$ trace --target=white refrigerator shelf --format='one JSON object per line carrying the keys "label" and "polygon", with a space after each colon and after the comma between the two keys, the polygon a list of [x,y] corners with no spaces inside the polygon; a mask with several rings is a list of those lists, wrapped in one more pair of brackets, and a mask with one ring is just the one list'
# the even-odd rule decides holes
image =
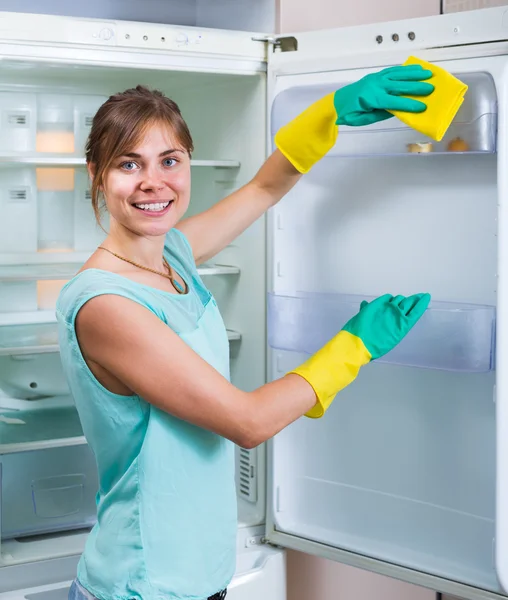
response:
{"label": "white refrigerator shelf", "polygon": [[[11,325],[0,327],[0,356],[21,355],[27,355],[59,352],[57,325],[55,321],[52,323],[45,323],[18,325]],[[241,340],[241,334],[236,331],[228,329],[227,334],[230,342]]]}
{"label": "white refrigerator shelf", "polygon": [[[49,167],[86,167],[86,162],[85,157],[71,154],[41,153],[37,154],[19,153],[0,153],[0,168],[20,166]],[[231,168],[236,168],[240,167],[240,162],[236,160],[199,160],[191,159],[191,167]]]}
{"label": "white refrigerator shelf", "polygon": [[[83,263],[77,262],[71,262],[67,263],[58,263],[19,265],[0,265],[0,282],[38,281],[47,280],[67,280],[72,278],[81,268]],[[210,263],[198,267],[199,276],[226,275],[236,275],[240,273],[240,269],[234,266]]]}

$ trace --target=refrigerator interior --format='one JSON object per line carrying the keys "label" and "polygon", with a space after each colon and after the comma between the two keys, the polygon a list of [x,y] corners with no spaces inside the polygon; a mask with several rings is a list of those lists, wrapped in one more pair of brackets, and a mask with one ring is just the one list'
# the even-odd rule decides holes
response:
{"label": "refrigerator interior", "polygon": [[[0,566],[81,552],[87,528],[95,521],[96,464],[83,438],[80,424],[62,372],[58,351],[54,306],[60,288],[74,274],[106,234],[95,224],[84,161],[84,145],[95,111],[110,94],[141,84],[160,89],[178,103],[195,141],[192,169],[192,196],[189,214],[199,212],[250,180],[265,157],[265,76],[261,73],[243,76],[214,73],[144,70],[6,61],[0,65],[0,214],[0,385],[1,553]],[[230,336],[232,382],[245,390],[254,389],[265,382],[265,365],[259,358],[265,354],[265,222],[262,218],[231,245],[199,270],[217,299]],[[256,476],[264,467],[264,450],[237,450],[237,475],[240,525],[249,526],[264,522],[264,478]],[[102,223],[107,230],[107,215]]]}
{"label": "refrigerator interior", "polygon": [[[426,153],[430,140],[393,119],[359,130],[341,126],[335,149],[309,172],[274,210],[269,225],[270,271],[268,310],[269,377],[276,379],[302,362],[326,342],[358,311],[361,300],[384,294],[432,293],[432,305],[399,347],[379,361],[362,368],[356,381],[340,393],[322,420],[300,419],[273,439],[272,504],[268,509],[273,530],[482,588],[498,591],[493,555],[495,524],[495,404],[494,341],[497,274],[497,220],[496,81],[489,73],[460,64],[460,75],[471,87],[447,137]],[[351,75],[329,73],[297,77],[280,85],[272,110],[272,133],[311,102],[345,83]],[[446,68],[459,70],[456,62]]]}

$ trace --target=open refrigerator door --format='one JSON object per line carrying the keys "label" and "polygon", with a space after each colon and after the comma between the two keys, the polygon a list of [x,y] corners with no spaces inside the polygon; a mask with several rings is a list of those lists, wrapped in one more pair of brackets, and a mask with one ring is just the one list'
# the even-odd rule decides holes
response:
{"label": "open refrigerator door", "polygon": [[322,420],[301,419],[276,436],[269,447],[267,540],[271,543],[356,566],[470,600],[504,598],[507,590],[507,408],[503,365],[505,343],[503,266],[506,261],[506,150],[505,127],[507,45],[499,42],[507,17],[505,8],[326,32],[300,34],[273,41],[273,53],[269,55],[270,145],[277,130],[318,98],[381,68],[403,63],[410,54],[442,66],[470,86],[463,104],[442,142],[437,143],[393,119],[363,128],[340,127],[336,145],[271,212],[268,229],[268,378],[280,378],[321,347],[359,310],[360,301],[384,294],[432,293],[432,302],[422,319],[395,350],[361,371],[356,381],[340,393]]}

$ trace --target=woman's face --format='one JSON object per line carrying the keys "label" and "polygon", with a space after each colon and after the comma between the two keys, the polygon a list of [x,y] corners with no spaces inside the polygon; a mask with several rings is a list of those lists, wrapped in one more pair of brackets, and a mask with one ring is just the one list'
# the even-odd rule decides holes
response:
{"label": "woman's face", "polygon": [[180,220],[187,210],[190,199],[190,157],[175,137],[170,127],[156,123],[148,128],[139,145],[126,154],[115,158],[110,169],[105,175],[104,194],[108,211],[113,218],[121,225],[137,235],[146,236],[163,236]]}

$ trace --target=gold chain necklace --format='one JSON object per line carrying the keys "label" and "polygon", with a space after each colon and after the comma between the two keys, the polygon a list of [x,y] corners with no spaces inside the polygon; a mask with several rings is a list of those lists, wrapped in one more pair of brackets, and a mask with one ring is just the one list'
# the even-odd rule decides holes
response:
{"label": "gold chain necklace", "polygon": [[99,246],[98,249],[102,249],[118,258],[139,268],[159,275],[170,280],[171,284],[178,294],[187,294],[188,290],[187,284],[184,280],[184,289],[177,280],[176,281],[172,275],[172,271],[171,267],[164,256],[163,261],[166,268],[167,272],[159,271],[139,264],[131,260],[119,255],[112,251],[102,246]]}

